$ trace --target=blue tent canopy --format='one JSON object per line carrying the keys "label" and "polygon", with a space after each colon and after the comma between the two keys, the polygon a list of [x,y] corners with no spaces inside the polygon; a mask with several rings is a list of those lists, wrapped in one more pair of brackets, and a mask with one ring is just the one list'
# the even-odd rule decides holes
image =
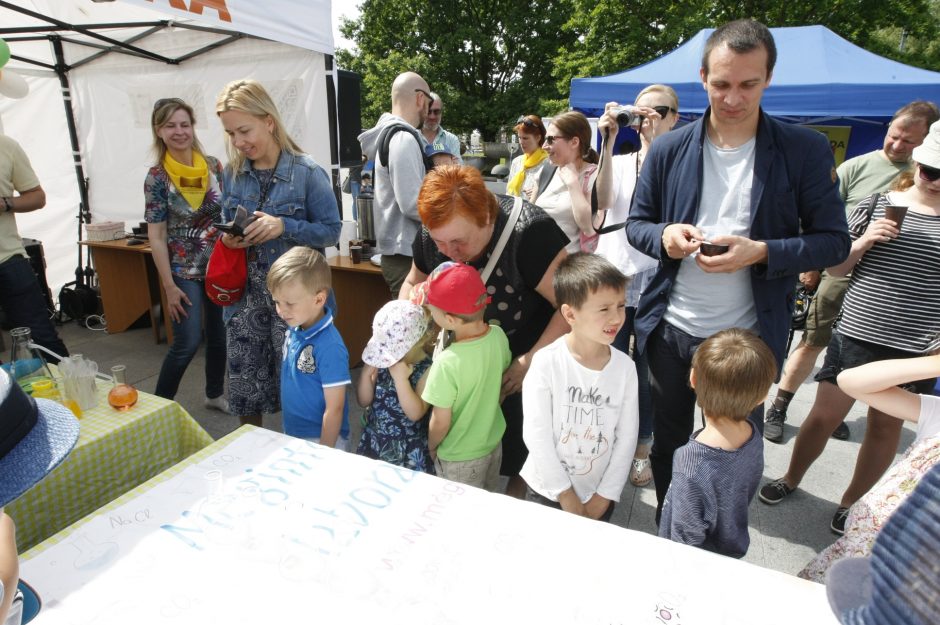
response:
{"label": "blue tent canopy", "polygon": [[[765,111],[775,116],[792,118],[796,122],[853,126],[853,152],[858,153],[873,148],[859,145],[865,135],[873,135],[876,148],[884,134],[883,126],[898,108],[912,101],[922,99],[940,101],[940,73],[908,66],[871,53],[845,40],[823,26],[771,28],[777,46],[778,58],[770,86],[764,93],[762,104]],[[681,113],[685,119],[701,116],[708,104],[699,74],[704,46],[713,29],[704,29],[678,48],[648,63],[620,73],[599,77],[573,79],[571,83],[570,106],[590,116],[600,116],[607,101],[633,102],[640,90],[651,83],[669,84],[678,94]],[[856,133],[855,128],[866,125],[865,121],[877,123],[867,132]]]}

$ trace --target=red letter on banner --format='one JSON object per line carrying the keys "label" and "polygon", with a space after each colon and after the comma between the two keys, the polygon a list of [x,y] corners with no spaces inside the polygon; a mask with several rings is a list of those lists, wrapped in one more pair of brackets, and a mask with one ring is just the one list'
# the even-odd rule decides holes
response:
{"label": "red letter on banner", "polygon": [[[189,11],[195,14],[202,15],[203,11],[203,6],[217,11],[221,20],[230,22],[232,21],[230,13],[227,8],[224,0],[193,0],[190,6]],[[180,1],[178,0],[171,0],[171,5],[176,1]]]}

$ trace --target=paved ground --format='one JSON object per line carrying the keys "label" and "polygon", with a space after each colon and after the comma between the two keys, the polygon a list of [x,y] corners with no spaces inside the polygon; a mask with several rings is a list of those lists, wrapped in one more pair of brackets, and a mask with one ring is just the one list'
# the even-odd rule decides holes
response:
{"label": "paved ground", "polygon": [[[865,424],[864,410],[857,405],[850,414],[848,421],[852,434],[850,441],[831,440],[824,454],[807,475],[800,490],[783,503],[773,507],[760,503],[756,497],[750,509],[751,547],[745,559],[750,562],[794,575],[820,550],[832,542],[835,537],[829,530],[829,523],[842,491],[849,481]],[[143,391],[153,392],[167,345],[154,345],[150,328],[142,328],[115,335],[89,330],[70,322],[59,330],[72,353],[80,353],[98,362],[101,370],[106,371],[114,364],[126,364],[129,381]],[[203,359],[201,351],[187,371],[177,399],[215,439],[237,428],[236,419],[205,408],[203,404]],[[791,404],[784,445],[765,443],[765,480],[784,474],[798,427],[809,410],[815,395],[815,383],[807,383],[802,386]],[[638,531],[654,533],[655,493],[651,486],[637,489],[628,484],[613,518],[613,523]],[[280,430],[280,414],[265,417],[265,427]],[[907,424],[900,448],[905,449],[913,439],[913,429]],[[361,410],[353,402],[349,420],[356,426]],[[354,381],[360,370],[354,369]]]}

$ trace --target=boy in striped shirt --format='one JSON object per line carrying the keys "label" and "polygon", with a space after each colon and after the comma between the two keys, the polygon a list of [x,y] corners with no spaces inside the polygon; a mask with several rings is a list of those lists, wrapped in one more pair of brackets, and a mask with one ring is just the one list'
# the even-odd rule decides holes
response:
{"label": "boy in striped shirt", "polygon": [[699,346],[692,360],[690,383],[696,393],[696,400],[704,415],[705,427],[693,433],[688,443],[676,450],[673,460],[672,480],[665,499],[659,530],[660,537],[736,558],[742,557],[749,547],[748,506],[757,490],[763,470],[763,439],[756,426],[748,420],[748,415],[765,399],[777,372],[776,361],[769,347],[753,332],[736,327],[713,334]]}

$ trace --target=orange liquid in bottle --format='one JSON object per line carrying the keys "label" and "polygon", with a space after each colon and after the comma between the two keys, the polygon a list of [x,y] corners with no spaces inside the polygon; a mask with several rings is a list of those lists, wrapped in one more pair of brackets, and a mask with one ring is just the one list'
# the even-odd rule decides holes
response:
{"label": "orange liquid in bottle", "polygon": [[133,387],[126,384],[118,384],[113,387],[109,393],[108,398],[108,402],[114,408],[123,411],[128,410],[135,405],[138,399],[138,391]]}

